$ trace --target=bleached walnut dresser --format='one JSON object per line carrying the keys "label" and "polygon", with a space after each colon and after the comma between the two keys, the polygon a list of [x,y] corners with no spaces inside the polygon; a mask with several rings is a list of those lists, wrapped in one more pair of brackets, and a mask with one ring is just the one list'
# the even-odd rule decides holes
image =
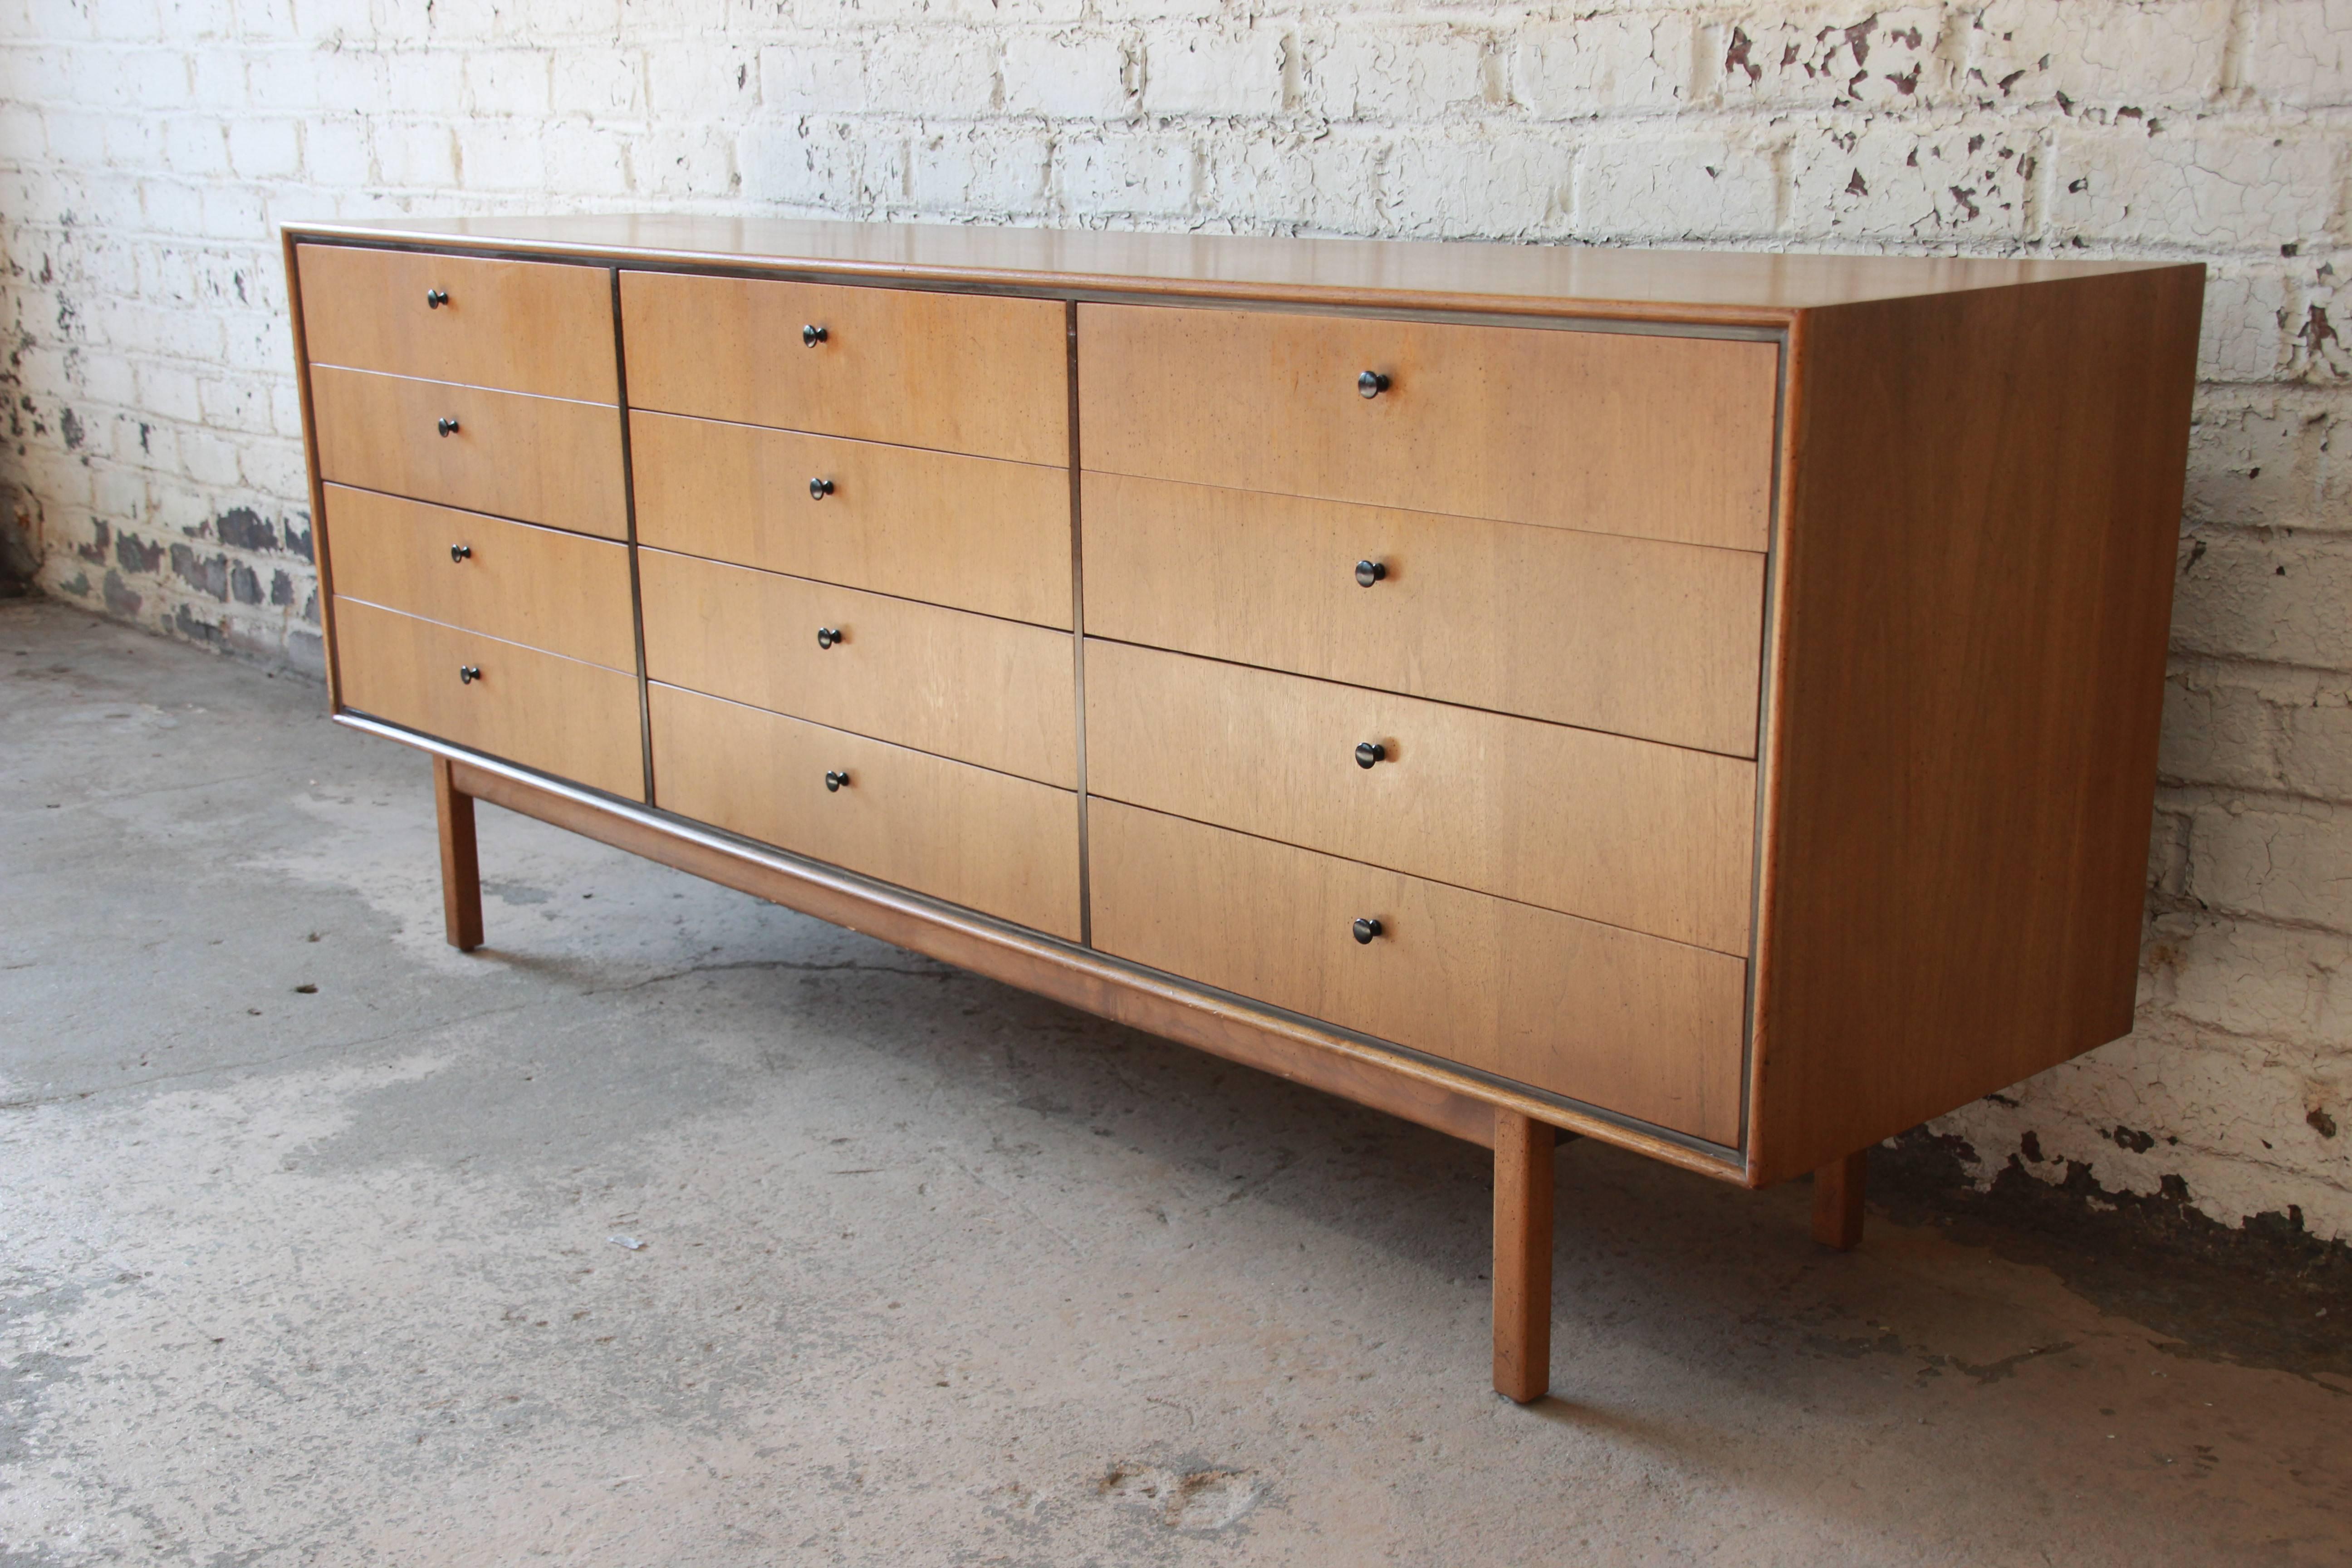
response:
{"label": "bleached walnut dresser", "polygon": [[483,940],[471,804],[488,801],[1494,1149],[1496,1386],[1524,1401],[1548,1386],[1553,1142],[1573,1131],[1751,1187],[1815,1172],[1815,1234],[1853,1245],[1869,1144],[2129,1031],[2202,276],[2200,267],[1668,253],[647,217],[294,226],[286,232],[336,714],[433,755],[450,941]]}

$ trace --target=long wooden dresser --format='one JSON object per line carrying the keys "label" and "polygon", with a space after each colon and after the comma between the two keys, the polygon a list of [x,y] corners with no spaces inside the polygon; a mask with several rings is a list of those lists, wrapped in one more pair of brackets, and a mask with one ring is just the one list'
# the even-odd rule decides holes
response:
{"label": "long wooden dresser", "polygon": [[1696,254],[648,217],[294,225],[286,233],[337,716],[433,754],[449,940],[483,941],[471,805],[483,799],[1494,1149],[1496,1387],[1524,1401],[1548,1387],[1553,1143],[1581,1133],[1751,1187],[1812,1172],[1819,1239],[1854,1244],[1867,1146],[2129,1031],[2203,269],[2191,266]]}

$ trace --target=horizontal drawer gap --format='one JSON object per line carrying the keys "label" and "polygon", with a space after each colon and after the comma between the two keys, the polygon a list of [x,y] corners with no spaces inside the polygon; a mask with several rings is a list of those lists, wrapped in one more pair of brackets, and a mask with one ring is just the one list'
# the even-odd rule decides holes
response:
{"label": "horizontal drawer gap", "polygon": [[311,360],[307,364],[312,370],[326,369],[352,374],[361,374],[421,385],[446,386],[464,390],[495,394],[503,397],[529,398],[542,402],[572,404],[581,407],[618,411],[622,405],[616,402],[595,399],[571,398],[542,393],[522,391],[477,383],[458,382],[385,371],[365,366],[342,364],[325,360]]}
{"label": "horizontal drawer gap", "polygon": [[684,693],[707,700],[719,702],[753,713],[768,714],[917,755],[925,756],[1073,795],[1077,792],[1066,786],[959,757],[908,745],[903,742],[866,733],[777,709],[765,708],[674,682],[648,679],[648,685]]}
{"label": "horizontal drawer gap", "polygon": [[1111,802],[1133,810],[1145,811],[1292,850],[1360,866],[1375,871],[1455,889],[1477,897],[1562,918],[1695,952],[1713,954],[1746,963],[1752,955],[1686,942],[1670,936],[1507,896],[1451,879],[1381,864],[1311,846],[1299,845],[1163,807],[1124,800],[1089,790],[1088,799]]}
{"label": "horizontal drawer gap", "polygon": [[606,665],[535,645],[518,642],[415,612],[381,604],[347,593],[338,593],[334,596],[337,600],[358,605],[455,633],[458,635],[523,650],[541,657],[558,659],[593,668],[606,669],[635,679],[637,672],[633,668]]}
{"label": "horizontal drawer gap", "polygon": [[612,536],[538,520],[487,511],[478,509],[360,484],[342,479],[326,479],[321,482],[330,488],[381,497],[529,528],[561,533],[570,536],[627,547],[629,542]]}
{"label": "horizontal drawer gap", "polygon": [[1601,735],[1665,750],[1721,757],[1727,761],[1753,763],[1757,759],[1755,752],[1722,752],[1676,743],[1635,732],[1606,730],[1588,725],[1576,725],[1521,713],[1391,689],[1334,679],[1324,676],[1301,674],[1275,666],[1255,664],[1213,655],[1101,636],[1087,632],[1085,642],[1111,644],[1275,675],[1301,681],[1391,697],[1557,729]]}
{"label": "horizontal drawer gap", "polygon": [[628,412],[655,414],[664,417],[691,420],[705,424],[784,434],[886,449],[924,453],[1066,473],[1068,466],[1064,463],[1039,463],[1022,458],[999,457],[934,447],[929,447],[799,426],[762,424],[753,421],[726,418],[705,414],[688,413],[652,405],[631,403],[624,405]]}
{"label": "horizontal drawer gap", "polygon": [[1063,637],[1076,637],[1069,627],[1005,616],[988,612],[850,584],[781,572],[741,562],[672,549],[639,545],[635,548],[646,554],[671,556],[756,574],[761,576],[799,583],[951,613],[1005,625],[1045,631]]}
{"label": "horizontal drawer gap", "polygon": [[1438,520],[1457,519],[1486,525],[1494,524],[1630,540],[1687,550],[1717,552],[1727,554],[1751,557],[1765,555],[1769,552],[1717,543],[1664,538],[1654,534],[1624,531],[1602,527],[1581,527],[1418,506],[1403,500],[1362,500],[1222,484],[1212,479],[1195,476],[1173,480],[1163,475],[1087,464],[1080,467],[1080,473],[1159,483],[1193,485],[1207,489],[1275,497],[1280,500],[1325,502],[1334,506],[1402,511]]}

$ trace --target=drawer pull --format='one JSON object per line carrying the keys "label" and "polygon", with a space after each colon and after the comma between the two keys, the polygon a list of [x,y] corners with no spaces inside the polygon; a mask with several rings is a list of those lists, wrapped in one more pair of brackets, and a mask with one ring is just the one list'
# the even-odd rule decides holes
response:
{"label": "drawer pull", "polygon": [[454,416],[443,416],[436,421],[436,428],[439,435],[444,438],[458,432],[460,427],[459,420]]}
{"label": "drawer pull", "polygon": [[1369,588],[1386,577],[1387,572],[1384,564],[1377,560],[1360,560],[1354,566],[1354,578],[1360,586]]}
{"label": "drawer pull", "polygon": [[481,679],[481,671],[478,666],[462,665],[458,670],[461,684],[469,685]]}
{"label": "drawer pull", "polygon": [[835,481],[823,478],[811,478],[808,487],[812,500],[821,500],[835,492]]}
{"label": "drawer pull", "polygon": [[845,635],[840,628],[827,627],[820,627],[817,634],[817,642],[821,649],[829,649],[845,641]]}
{"label": "drawer pull", "polygon": [[845,771],[835,771],[828,770],[824,776],[824,786],[829,793],[836,793],[842,788],[851,783],[850,774]]}
{"label": "drawer pull", "polygon": [[450,297],[446,289],[432,289],[427,290],[426,300],[429,309],[437,309],[449,303]]}
{"label": "drawer pull", "polygon": [[1354,939],[1358,943],[1367,945],[1383,933],[1383,923],[1377,918],[1364,917],[1354,920],[1351,930]]}
{"label": "drawer pull", "polygon": [[455,543],[450,546],[449,552],[453,563],[461,563],[470,558],[473,553],[469,545],[461,543]]}
{"label": "drawer pull", "polygon": [[1366,369],[1358,377],[1356,386],[1360,396],[1367,399],[1374,398],[1390,389],[1391,383],[1389,375]]}
{"label": "drawer pull", "polygon": [[1368,770],[1387,758],[1387,751],[1383,743],[1372,742],[1358,743],[1354,751],[1355,761],[1360,768]]}
{"label": "drawer pull", "polygon": [[827,341],[829,334],[826,327],[816,324],[805,324],[802,330],[802,340],[804,346],[813,348],[821,342]]}

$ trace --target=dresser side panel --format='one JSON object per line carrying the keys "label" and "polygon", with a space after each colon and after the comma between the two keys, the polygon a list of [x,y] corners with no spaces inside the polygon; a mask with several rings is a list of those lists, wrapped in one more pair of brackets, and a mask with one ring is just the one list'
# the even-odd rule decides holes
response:
{"label": "dresser side panel", "polygon": [[2195,266],[1812,312],[1800,322],[1780,550],[1748,1179],[1757,1185],[1805,1172],[2126,1034],[2132,1026],[2164,671],[2203,276]]}

